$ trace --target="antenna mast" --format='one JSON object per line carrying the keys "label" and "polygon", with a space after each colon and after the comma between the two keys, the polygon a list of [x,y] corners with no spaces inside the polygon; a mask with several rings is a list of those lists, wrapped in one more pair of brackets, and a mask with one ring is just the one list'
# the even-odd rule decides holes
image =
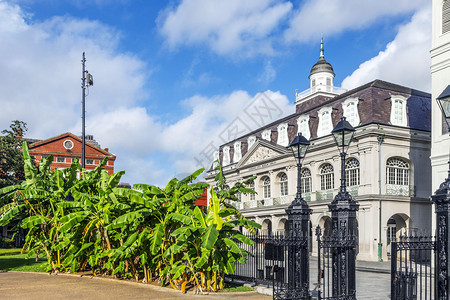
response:
{"label": "antenna mast", "polygon": [[85,168],[85,104],[86,76],[85,63],[86,61],[85,56],[85,52],[83,52],[82,55],[82,106],[82,156],[81,160],[82,162],[82,168]]}

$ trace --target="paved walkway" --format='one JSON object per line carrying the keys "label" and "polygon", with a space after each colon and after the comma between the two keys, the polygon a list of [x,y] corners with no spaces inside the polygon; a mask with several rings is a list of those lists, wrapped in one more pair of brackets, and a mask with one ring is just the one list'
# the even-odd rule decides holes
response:
{"label": "paved walkway", "polygon": [[[0,275],[0,299],[94,299],[98,300],[105,299],[150,299],[154,300],[187,299],[220,300],[225,299],[248,300],[264,300],[272,299],[272,296],[259,294],[255,292],[223,293],[204,295],[195,295],[191,293],[184,294],[169,288],[163,288],[151,285],[140,284],[133,282],[102,278],[62,274],[56,275],[49,275],[45,273],[3,272]],[[357,285],[357,299],[380,300],[390,298],[390,262],[369,262],[357,261],[356,281]],[[311,258],[311,281],[312,294],[316,295],[317,259]],[[265,293],[271,294],[271,289],[265,289]]]}
{"label": "paved walkway", "polygon": [[93,299],[97,300],[106,299],[118,299],[122,300],[129,299],[148,299],[157,300],[186,299],[219,300],[226,299],[245,300],[249,299],[260,300],[272,299],[271,296],[262,295],[255,292],[222,293],[207,295],[194,295],[193,293],[183,294],[181,292],[165,288],[131,282],[100,278],[82,277],[74,275],[50,275],[43,273],[3,272],[0,275],[0,299],[75,299]]}

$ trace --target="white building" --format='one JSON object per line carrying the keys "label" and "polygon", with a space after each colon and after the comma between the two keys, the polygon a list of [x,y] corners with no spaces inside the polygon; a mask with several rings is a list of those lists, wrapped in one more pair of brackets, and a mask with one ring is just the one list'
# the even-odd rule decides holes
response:
{"label": "white building", "polygon": [[[382,242],[382,256],[384,260],[389,258],[390,240],[402,230],[418,230],[431,231],[431,207],[429,199],[431,192],[430,144],[431,136],[431,98],[429,94],[383,81],[376,80],[347,92],[333,85],[334,71],[331,65],[325,60],[322,46],[319,61],[310,69],[310,89],[296,95],[296,113],[286,117],[221,146],[219,154],[228,186],[256,175],[253,187],[258,195],[241,195],[241,202],[236,205],[245,216],[262,224],[265,231],[285,231],[287,223],[285,210],[295,197],[297,180],[296,162],[287,145],[286,138],[291,142],[299,131],[310,140],[311,145],[302,166],[301,179],[303,196],[313,211],[311,218],[311,235],[318,224],[326,235],[331,228],[331,216],[328,206],[340,188],[340,159],[339,152],[331,135],[331,131],[343,115],[356,129],[355,138],[349,148],[346,163],[346,172],[348,189],[360,206],[357,216],[359,239],[359,250],[358,259],[377,260],[378,242]],[[212,168],[205,177],[209,184],[214,184],[214,172]],[[233,155],[237,144],[240,148],[238,156]],[[230,157],[240,157],[231,161]]]}
{"label": "white building", "polygon": [[447,177],[450,145],[450,138],[447,132],[447,125],[443,119],[442,114],[437,104],[436,99],[450,83],[450,1],[433,0],[432,5],[432,38],[431,61],[432,89],[432,136],[431,153],[432,175],[432,187],[433,193]]}

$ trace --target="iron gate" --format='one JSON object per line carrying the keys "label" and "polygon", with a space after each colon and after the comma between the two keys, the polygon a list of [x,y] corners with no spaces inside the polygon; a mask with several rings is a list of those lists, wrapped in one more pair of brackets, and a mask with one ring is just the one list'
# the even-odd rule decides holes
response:
{"label": "iron gate", "polygon": [[403,235],[396,241],[392,241],[391,266],[391,300],[404,300],[435,299],[435,288],[434,268],[432,265],[432,259],[435,252],[435,241],[429,236],[413,236]]}
{"label": "iron gate", "polygon": [[308,236],[303,236],[294,232],[288,232],[282,236],[283,238],[279,239],[275,245],[283,254],[287,258],[282,266],[275,265],[273,269],[273,300],[295,300],[310,299],[309,284],[309,271],[309,257]]}
{"label": "iron gate", "polygon": [[356,299],[356,291],[354,274],[355,266],[355,262],[352,258],[355,254],[357,244],[355,235],[341,236],[322,236],[320,227],[316,227],[316,232],[318,248],[318,267],[317,290],[318,299],[350,299]]}

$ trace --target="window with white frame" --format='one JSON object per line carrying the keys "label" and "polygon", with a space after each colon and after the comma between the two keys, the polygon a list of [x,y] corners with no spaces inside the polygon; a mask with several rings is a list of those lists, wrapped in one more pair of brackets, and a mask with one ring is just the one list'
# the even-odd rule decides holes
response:
{"label": "window with white frame", "polygon": [[248,146],[248,148],[249,150],[256,141],[256,136],[251,136],[250,137],[249,136],[247,140]]}
{"label": "window with white frame", "polygon": [[307,168],[303,168],[301,171],[301,192],[304,193],[310,193],[311,191],[312,182],[311,175],[311,171]]}
{"label": "window with white frame", "polygon": [[89,165],[94,165],[94,160],[92,159],[86,159],[86,164]]}
{"label": "window with white frame", "polygon": [[213,168],[215,169],[218,165],[217,161],[219,160],[219,152],[217,149],[215,152],[214,150],[213,157]]}
{"label": "window with white frame", "polygon": [[343,112],[343,116],[347,118],[345,119],[354,127],[358,126],[360,122],[360,120],[358,110],[358,101],[360,101],[356,98],[349,98],[342,103]]}
{"label": "window with white frame", "polygon": [[442,2],[442,34],[444,34],[450,31],[450,1],[446,0],[445,0],[443,1]]}
{"label": "window with white frame", "polygon": [[234,147],[233,162],[235,163],[239,162],[239,161],[242,157],[241,146],[241,142],[239,141],[234,143]]}
{"label": "window with white frame", "polygon": [[309,123],[309,115],[302,115],[297,119],[298,129],[298,133],[301,133],[305,138],[309,140],[311,136],[310,132]]}
{"label": "window with white frame", "polygon": [[317,133],[318,137],[324,136],[330,134],[333,128],[332,119],[331,117],[332,109],[331,107],[324,107],[318,111],[319,121],[318,131]]}
{"label": "window with white frame", "polygon": [[346,186],[358,186],[360,183],[360,166],[359,161],[355,158],[351,158],[346,161],[345,166]]}
{"label": "window with white frame", "polygon": [[288,194],[288,178],[286,174],[284,172],[280,177],[280,195],[283,196],[287,196]]}
{"label": "window with white frame", "polygon": [[230,164],[230,148],[229,146],[225,146],[224,148],[223,146],[223,154],[222,161],[222,165],[225,166]]}
{"label": "window with white frame", "polygon": [[408,185],[409,183],[409,163],[404,160],[400,158],[390,158],[387,160],[386,167],[386,174],[387,178],[386,180],[387,184],[398,185]]}
{"label": "window with white frame", "polygon": [[322,166],[320,170],[321,190],[326,190],[333,189],[334,187],[334,169],[332,165],[328,163]]}
{"label": "window with white frame", "polygon": [[65,157],[56,157],[56,162],[59,163],[65,163],[66,161]]}
{"label": "window with white frame", "polygon": [[271,130],[269,129],[267,129],[263,131],[262,134],[262,139],[269,141],[271,141]]}
{"label": "window with white frame", "polygon": [[[249,188],[253,190],[254,192],[255,188],[255,184],[253,181],[249,186]],[[251,201],[255,200],[255,193],[251,193],[250,195],[250,199]]]}
{"label": "window with white frame", "polygon": [[405,97],[397,95],[398,96],[391,96],[391,106],[390,123],[393,125],[403,126],[407,126],[406,106],[406,102],[407,102]]}
{"label": "window with white frame", "polygon": [[263,194],[264,198],[270,198],[271,196],[270,177],[265,177],[263,180]]}
{"label": "window with white frame", "polygon": [[277,144],[282,146],[286,147],[289,145],[288,130],[288,125],[287,123],[283,123],[279,125],[278,125],[277,129],[278,133]]}

